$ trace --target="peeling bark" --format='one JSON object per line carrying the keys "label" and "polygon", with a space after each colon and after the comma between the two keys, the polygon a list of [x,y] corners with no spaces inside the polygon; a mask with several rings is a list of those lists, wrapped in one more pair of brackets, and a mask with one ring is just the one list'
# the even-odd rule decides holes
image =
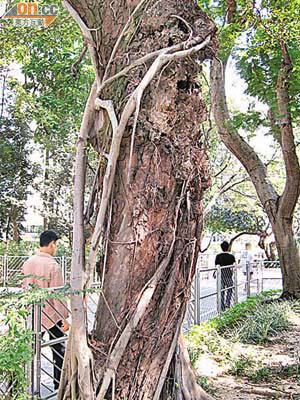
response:
{"label": "peeling bark", "polygon": [[[91,242],[91,252],[85,266],[82,251],[84,178],[77,175],[75,186],[77,199],[74,226],[73,272],[72,289],[87,288],[94,269],[101,234],[105,251],[101,268],[103,275],[103,292],[99,301],[93,335],[93,352],[92,356],[82,329],[84,306],[82,295],[73,296],[72,307],[75,317],[70,341],[72,345],[70,359],[66,361],[63,388],[72,387],[69,391],[61,390],[60,399],[158,399],[167,396],[168,386],[164,385],[167,374],[175,386],[174,357],[177,340],[189,297],[201,239],[203,212],[202,199],[204,190],[210,185],[207,158],[200,126],[206,118],[206,109],[198,79],[199,66],[204,59],[211,58],[216,45],[214,25],[192,0],[143,0],[139,1],[107,0],[95,4],[85,1],[67,0],[65,4],[79,24],[88,43],[96,73],[97,97],[94,110],[87,109],[78,142],[77,167],[84,171],[83,157],[86,141],[92,137],[97,139],[92,142],[99,154],[108,153],[107,159],[98,159],[107,168],[98,168],[94,186],[101,188],[101,196],[91,196],[85,215],[95,224]],[[208,399],[195,382],[195,376],[186,369],[183,373],[182,399]],[[96,109],[102,113],[100,133],[93,132]],[[180,364],[188,368],[189,360],[180,358]],[[92,207],[97,197],[102,199]]]}

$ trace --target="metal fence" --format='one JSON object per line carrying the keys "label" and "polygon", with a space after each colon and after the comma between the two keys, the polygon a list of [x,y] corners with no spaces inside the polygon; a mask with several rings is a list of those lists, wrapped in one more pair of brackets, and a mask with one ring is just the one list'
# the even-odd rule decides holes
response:
{"label": "metal fence", "polygon": [[[191,296],[182,330],[186,333],[192,325],[197,324],[216,316],[229,307],[242,301],[251,295],[256,295],[267,289],[281,289],[281,272],[278,262],[260,262],[255,265],[253,275],[248,268],[245,276],[239,266],[230,266],[214,268],[207,268],[199,263],[192,287]],[[32,307],[31,316],[28,322],[34,333],[33,359],[31,366],[27,366],[30,384],[28,389],[30,399],[55,399],[57,391],[54,383],[58,383],[54,371],[60,369],[59,359],[63,360],[64,347],[67,337],[63,332],[54,337],[44,325],[43,320],[45,312],[43,305],[39,304]],[[28,257],[17,257],[1,256],[0,260],[1,278],[3,283],[6,284],[20,273],[22,264]],[[92,328],[98,301],[99,294],[93,293],[88,295],[87,310],[87,328],[89,332]],[[17,398],[11,395],[14,382],[10,379],[5,382],[0,383],[0,398],[5,400]],[[71,261],[68,257],[57,258],[62,268],[66,283],[69,282]],[[98,277],[94,275],[94,282],[98,282]],[[68,301],[63,305],[68,308]],[[94,287],[101,286],[94,283]]]}
{"label": "metal fence", "polygon": [[[28,399],[45,400],[56,398],[65,350],[65,345],[69,334],[64,332],[62,326],[53,319],[52,310],[58,313],[62,321],[64,317],[60,310],[64,309],[68,311],[69,316],[68,320],[71,320],[71,313],[68,300],[48,299],[45,303],[32,305],[29,311],[30,315],[27,322],[27,327],[32,330],[33,334],[32,354],[33,354],[31,365],[24,366],[24,374],[28,374]],[[99,296],[97,289],[100,285],[93,284],[92,287],[95,291],[87,295],[87,316],[86,323],[88,332],[91,331],[95,317]],[[0,399],[6,400],[19,399],[20,394],[15,389],[16,382],[12,379],[12,375],[8,373],[5,380],[0,383]],[[61,288],[50,289],[57,290]],[[47,321],[50,322],[50,327]]]}
{"label": "metal fence", "polygon": [[[22,274],[22,266],[25,261],[30,257],[28,256],[10,256],[4,255],[0,257],[0,287],[3,286],[5,287],[9,282],[10,286],[14,282],[16,287],[20,287],[20,283],[17,278]],[[60,266],[61,266],[65,284],[70,283],[71,273],[71,257],[60,256],[54,258]],[[100,278],[95,270],[93,278],[93,284],[100,284]]]}
{"label": "metal fence", "polygon": [[246,274],[244,275],[239,265],[235,266],[214,268],[208,268],[198,265],[191,291],[191,298],[188,306],[185,320],[183,326],[184,333],[188,331],[192,325],[199,324],[216,316],[229,307],[245,300],[250,296],[259,295],[262,291],[272,289],[282,289],[282,276],[279,262],[263,261],[253,264],[253,274],[250,274],[250,268],[247,268]]}

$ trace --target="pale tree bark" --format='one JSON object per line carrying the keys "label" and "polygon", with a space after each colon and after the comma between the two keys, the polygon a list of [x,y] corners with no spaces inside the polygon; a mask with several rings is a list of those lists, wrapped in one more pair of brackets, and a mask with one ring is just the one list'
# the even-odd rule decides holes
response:
{"label": "pale tree bark", "polygon": [[225,91],[225,73],[226,63],[217,59],[213,59],[211,70],[211,87],[212,105],[215,119],[220,138],[229,150],[233,153],[246,169],[251,179],[261,203],[269,218],[275,238],[283,275],[283,290],[282,297],[291,297],[300,298],[300,265],[299,254],[292,226],[294,210],[299,197],[300,183],[300,170],[297,156],[291,117],[289,110],[289,96],[288,92],[289,80],[292,64],[285,43],[281,42],[282,56],[282,61],[277,80],[277,96],[278,124],[280,128],[280,142],[286,171],[286,180],[284,192],[280,196],[270,181],[264,164],[254,150],[233,127],[228,110]]}
{"label": "pale tree bark", "polygon": [[[178,346],[178,339],[188,300],[201,239],[203,211],[202,200],[203,193],[210,183],[207,158],[199,126],[206,118],[206,109],[198,79],[200,64],[205,58],[212,58],[216,46],[214,25],[192,0],[181,1],[177,0],[107,0],[94,2],[67,0],[63,3],[80,26],[89,48],[95,71],[96,79],[87,104],[78,140],[75,171],[74,212],[74,237],[71,286],[76,291],[89,288],[101,240],[104,255],[101,267],[103,288],[98,306],[95,325],[91,337],[87,337],[84,327],[85,303],[81,293],[72,296],[72,326],[58,399],[129,399],[159,399],[206,400],[210,399],[197,384],[182,342]],[[89,141],[101,156],[91,195],[84,212],[86,148]],[[91,248],[88,260],[84,260],[84,226],[92,227]]]}

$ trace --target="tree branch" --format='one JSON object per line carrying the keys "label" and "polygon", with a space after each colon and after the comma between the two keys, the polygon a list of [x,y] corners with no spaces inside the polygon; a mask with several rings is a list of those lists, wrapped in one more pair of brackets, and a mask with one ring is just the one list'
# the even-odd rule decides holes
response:
{"label": "tree branch", "polygon": [[[128,66],[116,74],[109,78],[105,80],[103,79],[102,83],[98,89],[97,96],[101,96],[101,92],[104,88],[115,80],[125,75],[133,69],[141,65],[143,65],[155,57],[157,57],[163,54],[168,54],[179,51],[189,46],[195,46],[203,41],[203,37],[196,37],[192,40],[188,40],[180,43],[176,45],[160,49],[147,54],[144,56],[134,61]],[[207,36],[208,37],[212,36],[215,31],[211,31]]]}
{"label": "tree branch", "polygon": [[247,171],[255,187],[262,204],[271,211],[268,213],[275,215],[277,211],[277,200],[279,196],[276,192],[267,175],[267,171],[263,163],[254,150],[242,137],[237,131],[233,125],[228,110],[225,92],[225,86],[224,67],[226,67],[226,63],[222,63],[215,58],[212,62],[211,71],[211,91],[213,110],[216,123],[219,135],[222,141],[226,146],[236,157],[240,161]]}
{"label": "tree branch", "polygon": [[[137,6],[135,8],[133,12],[130,16],[122,31],[117,40],[110,56],[110,58],[106,67],[103,78],[102,82],[105,82],[107,78],[109,69],[113,61],[118,48],[134,16],[148,0],[141,0]],[[100,88],[98,88],[98,93],[100,90]]]}
{"label": "tree branch", "polygon": [[78,73],[78,67],[80,63],[81,63],[85,56],[87,52],[88,46],[85,42],[81,53],[78,59],[75,63],[72,64],[71,69],[73,77],[76,78]]}
{"label": "tree branch", "polygon": [[244,231],[239,233],[230,240],[229,244],[229,248],[231,249],[233,242],[241,236],[246,235],[252,235],[259,236],[261,232],[257,231]]}
{"label": "tree branch", "polygon": [[73,7],[67,0],[62,0],[62,2],[63,6],[67,9],[76,22],[77,22],[81,29],[83,35],[87,42],[91,56],[91,57],[96,75],[97,86],[99,86],[101,81],[101,78],[98,67],[98,59],[96,51],[96,47],[91,31],[95,29],[89,29],[78,13]]}
{"label": "tree branch", "polygon": [[203,249],[200,249],[200,253],[205,253],[207,251],[211,244],[213,237],[215,233],[216,232],[213,232],[210,237],[209,243],[208,244],[206,248],[202,250]]}
{"label": "tree branch", "polygon": [[286,172],[286,182],[284,191],[279,203],[279,213],[287,218],[292,218],[294,210],[298,200],[300,192],[300,171],[299,162],[296,151],[291,115],[289,109],[289,80],[292,69],[292,62],[286,45],[281,39],[280,44],[283,56],[281,67],[278,75],[277,86],[277,99],[279,115],[279,121],[281,129],[281,144]]}
{"label": "tree branch", "polygon": [[[247,178],[244,179],[236,182],[227,187],[225,186],[231,182],[231,180],[237,175],[233,175],[233,176],[229,178],[227,182],[219,189],[205,208],[203,212],[203,217],[204,219],[211,210],[213,206],[216,202],[219,197],[223,194],[230,190],[233,190],[233,186],[234,187],[248,180]],[[245,196],[246,196],[246,194],[242,194]]]}

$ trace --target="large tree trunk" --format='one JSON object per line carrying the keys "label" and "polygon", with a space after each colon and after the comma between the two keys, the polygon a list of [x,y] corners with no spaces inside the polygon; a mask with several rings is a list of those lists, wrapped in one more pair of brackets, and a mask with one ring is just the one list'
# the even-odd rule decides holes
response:
{"label": "large tree trunk", "polygon": [[[143,0],[139,2],[134,0],[106,0],[91,6],[88,1],[69,1],[64,3],[80,25],[89,45],[96,73],[97,94],[96,109],[87,108],[78,143],[77,165],[82,175],[85,144],[88,138],[100,154],[109,153],[108,160],[101,154],[99,172],[85,215],[87,224],[95,224],[89,259],[84,268],[82,250],[76,250],[76,242],[83,243],[82,198],[79,203],[74,225],[74,254],[72,266],[72,289],[88,288],[90,276],[93,271],[101,232],[103,239],[104,256],[102,260],[103,292],[99,302],[93,334],[93,357],[84,354],[84,346],[79,347],[79,329],[82,341],[86,341],[78,311],[83,303],[79,295],[73,296],[72,310],[75,317],[70,338],[73,363],[71,367],[68,353],[65,364],[65,379],[61,386],[59,398],[94,399],[145,399],[176,398],[193,400],[210,399],[196,383],[183,346],[176,357],[176,351],[180,329],[185,313],[199,249],[202,227],[202,195],[210,182],[204,143],[206,139],[201,131],[201,124],[207,117],[198,76],[200,62],[211,56],[216,44],[213,40],[215,29],[213,24],[192,0]],[[84,183],[84,177],[74,177],[77,197]],[[85,373],[94,361],[96,366],[88,380]],[[181,376],[180,390],[176,389],[175,376]],[[95,97],[95,87],[90,97],[90,105]],[[85,270],[85,276],[80,278],[80,268]],[[76,371],[76,365],[80,366],[81,372]]]}
{"label": "large tree trunk", "polygon": [[282,53],[282,63],[278,72],[276,96],[277,100],[277,108],[278,124],[280,128],[280,141],[286,172],[286,181],[285,188],[281,196],[276,191],[269,178],[264,164],[251,146],[241,136],[233,125],[229,115],[225,91],[225,75],[226,63],[216,59],[212,62],[211,74],[212,100],[214,115],[220,138],[229,150],[233,153],[246,169],[251,179],[261,203],[269,218],[275,238],[283,276],[283,297],[291,297],[300,298],[300,263],[299,254],[292,226],[294,210],[299,198],[300,188],[300,171],[293,131],[291,116],[289,110],[289,97],[288,90],[290,73],[293,66],[285,43],[280,42]]}
{"label": "large tree trunk", "polygon": [[293,297],[300,298],[300,289],[299,285],[300,279],[300,267],[299,250],[295,239],[292,225],[292,221],[277,217],[275,222],[273,226],[273,231],[275,236],[278,254],[280,261],[282,270],[283,278],[283,290],[282,297],[286,298]]}

